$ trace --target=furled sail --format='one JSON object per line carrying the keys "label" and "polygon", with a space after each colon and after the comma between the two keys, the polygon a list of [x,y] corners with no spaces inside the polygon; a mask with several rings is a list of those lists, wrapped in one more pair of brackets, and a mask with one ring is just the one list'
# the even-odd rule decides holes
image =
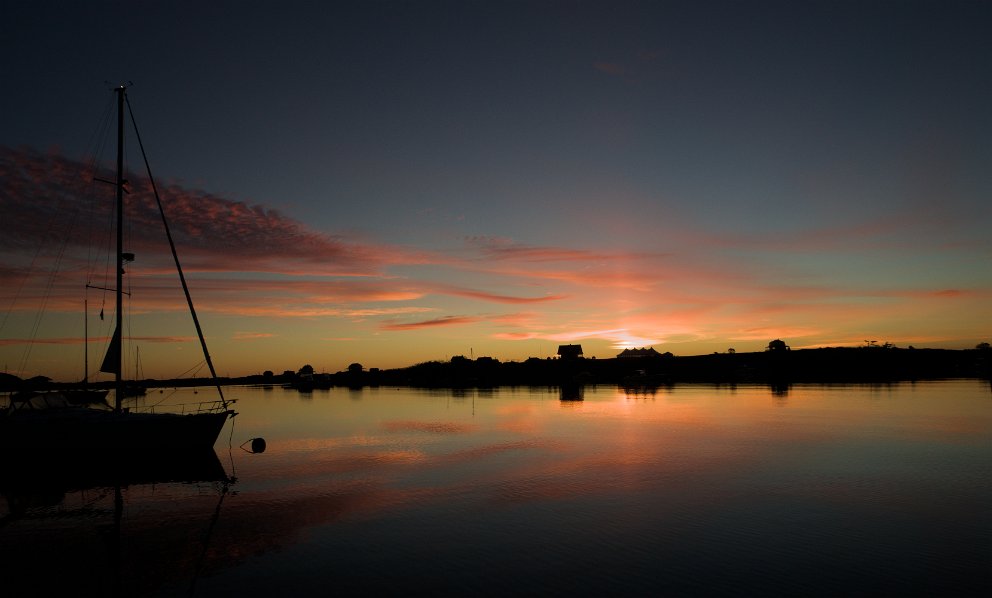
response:
{"label": "furled sail", "polygon": [[116,329],[113,336],[104,359],[99,371],[118,375],[121,371],[121,339],[120,330]]}

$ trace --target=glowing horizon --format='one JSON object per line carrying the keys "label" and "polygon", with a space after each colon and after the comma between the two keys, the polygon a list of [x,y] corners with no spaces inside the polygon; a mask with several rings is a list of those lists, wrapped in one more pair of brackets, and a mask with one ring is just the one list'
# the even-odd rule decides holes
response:
{"label": "glowing horizon", "polygon": [[[471,353],[510,360],[552,356],[558,343],[584,343],[586,356],[611,357],[624,348],[648,346],[678,354],[762,350],[772,338],[783,338],[796,347],[856,345],[869,337],[882,342],[968,348],[987,337],[979,330],[968,336],[969,314],[989,315],[989,287],[901,286],[850,283],[830,288],[788,276],[788,262],[810,242],[802,236],[771,241],[784,259],[763,258],[761,273],[743,260],[717,259],[728,240],[700,239],[687,251],[668,246],[652,252],[630,249],[525,245],[505,238],[469,238],[445,250],[414,248],[329,236],[272,210],[171,185],[164,196],[174,214],[171,223],[219,369],[236,376],[267,370],[280,371],[315,362],[334,372],[357,360],[372,367],[390,368]],[[94,269],[72,256],[95,252],[100,244],[90,240],[100,215],[83,213],[73,218],[73,230],[63,233],[38,215],[63,216],[62,199],[86,181],[85,166],[63,157],[8,149],[1,153],[6,172],[59,172],[59,176],[16,187],[26,194],[6,212],[16,231],[0,241],[8,266],[1,274],[3,287],[21,289],[12,313],[18,318],[43,301],[60,327],[81,328],[82,288]],[[159,346],[146,348],[147,364],[176,362],[174,366],[144,365],[150,377],[164,377],[197,350],[191,327],[178,336],[164,332],[182,324],[185,305],[154,229],[156,224],[139,176],[128,207],[139,214],[130,235],[139,259],[130,266],[134,321],[147,320],[140,343]],[[30,336],[0,339],[9,372],[25,376],[42,374],[68,380],[82,365],[54,365],[56,347],[73,347],[65,354],[79,353],[82,336],[53,335],[56,324],[44,323],[35,338],[37,357],[51,369],[13,371],[14,349],[22,349]],[[45,241],[65,240],[66,248],[54,247],[61,270],[52,289],[49,271],[28,272],[26,243]],[[835,231],[830,252],[820,246],[816,258],[844,259],[853,240]],[[90,333],[94,348],[107,341],[110,308],[100,334]],[[916,322],[891,323],[917,314]],[[944,251],[953,260],[960,250]],[[758,238],[741,245],[759,245]]]}
{"label": "glowing horizon", "polygon": [[[612,357],[625,348],[649,346],[678,355],[760,350],[779,337],[795,348],[860,345],[867,339],[907,346],[965,349],[992,339],[992,210],[991,81],[986,77],[991,7],[977,3],[946,9],[912,1],[898,6],[826,2],[747,4],[711,3],[560,4],[333,3],[325,7],[208,9],[192,20],[177,6],[146,6],[125,15],[100,2],[48,11],[25,4],[11,8],[11,44],[33,49],[9,67],[14,85],[0,114],[0,205],[3,215],[0,356],[8,373],[69,380],[81,378],[84,285],[108,285],[105,186],[108,136],[85,137],[114,99],[96,80],[142,77],[129,93],[218,373],[233,376],[311,366],[337,372],[353,362],[383,369],[471,354],[509,360],[553,356],[560,343],[582,343],[585,356]],[[147,376],[163,378],[198,369],[198,351],[145,178],[130,171],[128,249],[138,256],[129,268],[131,328]],[[112,300],[89,291],[90,370],[109,335]],[[120,37],[85,37],[79,20],[97,19]],[[142,164],[129,137],[129,170]]]}

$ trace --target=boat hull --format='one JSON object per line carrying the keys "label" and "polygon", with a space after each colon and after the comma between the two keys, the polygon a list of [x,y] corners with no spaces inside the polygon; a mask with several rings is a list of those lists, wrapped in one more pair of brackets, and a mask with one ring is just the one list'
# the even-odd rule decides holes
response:
{"label": "boat hull", "polygon": [[235,413],[231,410],[214,412],[189,414],[113,412],[80,408],[60,410],[56,413],[19,413],[0,418],[0,450],[21,449],[72,448],[83,450],[96,448],[121,450],[140,449],[171,451],[207,450],[212,448],[225,422]]}

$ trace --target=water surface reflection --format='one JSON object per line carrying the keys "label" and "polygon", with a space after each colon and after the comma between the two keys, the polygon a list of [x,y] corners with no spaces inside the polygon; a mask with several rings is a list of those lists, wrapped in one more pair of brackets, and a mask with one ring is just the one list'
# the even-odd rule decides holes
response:
{"label": "water surface reflection", "polygon": [[[797,593],[981,594],[992,588],[987,565],[992,559],[992,405],[987,386],[974,380],[885,386],[793,386],[789,388],[686,386],[636,390],[586,386],[577,399],[571,389],[531,388],[446,392],[388,388],[315,392],[304,402],[294,390],[231,389],[240,403],[231,446],[217,449],[236,483],[163,481],[128,487],[121,529],[125,593],[181,593],[193,586],[198,594],[255,595],[262,593],[470,593],[684,594]],[[113,498],[104,491],[69,491],[57,505],[31,505],[9,513],[0,532],[0,559],[46,548],[53,559],[70,559],[86,537],[89,547],[106,544],[105,507]],[[252,456],[236,449],[245,439],[265,435],[267,451]],[[53,537],[77,538],[65,555],[51,548]],[[75,509],[93,516],[80,520],[59,514]],[[186,551],[168,552],[173,543],[187,546]]]}

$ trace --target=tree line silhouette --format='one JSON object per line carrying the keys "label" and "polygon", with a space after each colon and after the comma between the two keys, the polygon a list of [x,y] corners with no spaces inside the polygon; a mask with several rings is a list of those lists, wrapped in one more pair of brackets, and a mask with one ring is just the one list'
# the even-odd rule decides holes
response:
{"label": "tree line silhouette", "polygon": [[[220,379],[225,384],[287,385],[303,390],[334,387],[407,386],[430,388],[456,388],[510,386],[569,386],[589,384],[611,384],[634,387],[657,386],[687,382],[731,383],[854,382],[878,382],[957,378],[992,378],[992,352],[987,342],[967,350],[897,348],[889,343],[851,347],[792,350],[783,340],[775,339],[764,351],[744,353],[733,350],[705,355],[683,356],[647,351],[634,357],[601,359],[585,357],[568,350],[559,358],[530,358],[524,361],[501,361],[491,357],[471,358],[456,356],[447,361],[429,361],[402,368],[381,370],[352,363],[342,372],[317,374],[309,364],[297,370]],[[4,373],[0,378],[0,391],[59,389],[73,387],[71,383],[55,383],[44,377],[25,380]],[[206,378],[175,380],[140,380],[148,387],[194,386],[210,384]]]}

